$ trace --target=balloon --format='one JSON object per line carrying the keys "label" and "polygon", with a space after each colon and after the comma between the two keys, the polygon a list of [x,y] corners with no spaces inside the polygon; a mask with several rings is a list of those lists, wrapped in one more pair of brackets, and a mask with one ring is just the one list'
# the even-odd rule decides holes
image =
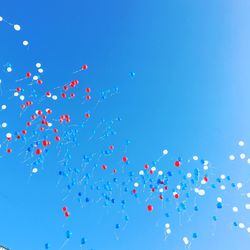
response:
{"label": "balloon", "polygon": [[181,162],[178,160],[179,161],[175,161],[175,165],[176,167],[180,167],[181,166]]}
{"label": "balloon", "polygon": [[82,238],[81,241],[81,243],[82,245],[86,244],[87,241],[86,238]]}
{"label": "balloon", "polygon": [[71,233],[68,229],[66,232],[66,238],[69,239],[72,235],[72,231]]}
{"label": "balloon", "polygon": [[152,205],[148,205],[147,208],[148,211],[151,212],[153,211],[153,206]]}

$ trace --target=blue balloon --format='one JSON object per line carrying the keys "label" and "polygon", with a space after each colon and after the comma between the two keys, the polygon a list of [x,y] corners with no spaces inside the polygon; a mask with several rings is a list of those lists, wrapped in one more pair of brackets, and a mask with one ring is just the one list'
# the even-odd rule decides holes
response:
{"label": "blue balloon", "polygon": [[134,73],[136,72],[130,72],[130,75],[133,79],[134,78],[136,74]]}
{"label": "blue balloon", "polygon": [[217,208],[220,209],[222,208],[222,203],[220,202],[217,203]]}
{"label": "blue balloon", "polygon": [[68,229],[66,232],[66,238],[69,239],[72,235],[72,231],[71,233]]}
{"label": "blue balloon", "polygon": [[84,238],[81,239],[81,244],[84,245],[82,244],[86,244],[87,240]]}

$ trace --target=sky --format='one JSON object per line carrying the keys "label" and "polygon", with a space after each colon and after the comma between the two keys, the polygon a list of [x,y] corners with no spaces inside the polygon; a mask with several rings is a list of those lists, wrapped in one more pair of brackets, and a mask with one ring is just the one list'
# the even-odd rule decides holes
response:
{"label": "sky", "polygon": [[[249,111],[250,54],[249,1],[216,0],[206,1],[173,1],[167,0],[149,1],[116,1],[112,0],[102,1],[70,0],[16,1],[9,0],[0,2],[0,15],[11,22],[22,25],[22,32],[17,34],[7,25],[0,23],[0,64],[13,63],[19,72],[26,72],[30,66],[39,61],[44,65],[46,85],[51,89],[72,78],[71,73],[85,63],[89,65],[88,74],[81,80],[93,89],[106,89],[119,88],[119,93],[105,102],[95,115],[99,118],[111,119],[118,116],[123,118],[117,129],[118,134],[113,140],[114,145],[123,145],[126,140],[131,140],[128,151],[133,171],[137,171],[146,163],[157,159],[165,147],[174,158],[181,157],[187,159],[196,154],[211,161],[215,172],[219,174],[225,172],[237,180],[247,181],[248,170],[245,163],[238,161],[233,164],[228,161],[228,155],[237,151],[236,146],[239,140],[249,141],[249,130],[250,126]],[[125,229],[118,233],[112,227],[119,219],[119,210],[108,210],[94,203],[83,209],[73,201],[69,201],[73,219],[65,223],[61,213],[61,208],[64,204],[61,187],[57,185],[59,164],[55,158],[56,152],[52,151],[46,162],[45,170],[31,179],[29,171],[21,157],[0,157],[0,243],[14,250],[31,250],[44,249],[44,244],[49,242],[52,249],[60,249],[66,239],[65,232],[69,227],[73,234],[71,238],[62,249],[80,249],[80,240],[83,235],[89,240],[83,249],[94,250],[148,250],[183,249],[182,236],[195,230],[199,232],[199,237],[192,244],[191,249],[229,249],[247,249],[250,242],[249,234],[241,232],[232,228],[231,211],[221,211],[221,219],[215,226],[210,218],[214,213],[210,196],[200,202],[203,213],[194,216],[192,226],[182,226],[177,216],[172,218],[173,232],[166,240],[162,226],[167,222],[163,208],[157,207],[153,213],[148,214],[143,201],[136,201],[129,197],[127,208],[130,219]],[[78,150],[82,152],[99,149],[97,144],[89,145],[86,140]],[[241,198],[228,193],[228,204],[241,203]],[[73,106],[63,107],[77,116],[83,111]],[[18,43],[25,37],[31,42],[27,49]],[[8,119],[15,127],[15,116],[10,113]],[[2,88],[13,89],[12,82],[7,82]],[[73,159],[73,164],[80,164],[76,153]],[[135,77],[131,77],[129,72],[135,72]],[[248,215],[242,212],[243,220]],[[6,76],[1,72],[0,78]],[[168,165],[167,161],[161,165]]]}

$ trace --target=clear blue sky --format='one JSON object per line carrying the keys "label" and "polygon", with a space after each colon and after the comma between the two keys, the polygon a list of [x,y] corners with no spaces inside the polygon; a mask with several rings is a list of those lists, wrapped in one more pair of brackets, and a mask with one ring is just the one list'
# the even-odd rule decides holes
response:
{"label": "clear blue sky", "polygon": [[[20,24],[23,29],[18,34],[5,24],[0,23],[0,65],[10,62],[17,66],[19,72],[24,72],[38,61],[42,63],[46,72],[45,76],[49,89],[59,85],[72,78],[71,72],[84,63],[89,65],[88,75],[81,80],[94,89],[108,89],[118,86],[120,93],[106,102],[96,115],[110,119],[120,115],[123,120],[117,129],[118,135],[112,143],[123,147],[125,140],[131,140],[128,153],[132,169],[136,172],[147,162],[151,162],[161,154],[162,149],[167,148],[174,159],[180,156],[187,159],[196,154],[211,160],[216,173],[226,172],[237,180],[246,180],[247,171],[239,171],[240,163],[228,164],[228,154],[234,152],[239,138],[249,142],[250,121],[249,117],[250,47],[250,2],[225,0],[197,1],[142,0],[134,1],[96,1],[74,0],[14,1],[10,0],[0,2],[0,15],[11,22]],[[89,240],[84,249],[105,250],[143,250],[183,249],[181,236],[193,232],[193,226],[199,234],[198,239],[192,243],[192,249],[244,250],[249,248],[249,235],[232,228],[231,211],[222,212],[221,220],[214,230],[210,217],[214,212],[207,207],[212,201],[209,196],[204,203],[204,210],[195,218],[191,228],[179,226],[178,216],[170,219],[175,231],[168,240],[164,240],[163,226],[168,221],[164,215],[164,209],[158,209],[152,214],[147,213],[144,202],[128,198],[127,210],[130,218],[127,227],[118,233],[120,239],[116,241],[114,225],[120,220],[119,209],[108,210],[94,203],[83,209],[72,199],[67,202],[72,211],[72,216],[67,223],[61,214],[63,191],[56,186],[58,179],[58,162],[53,156],[53,151],[48,157],[44,172],[29,179],[29,171],[20,157],[0,158],[0,242],[15,250],[34,250],[43,249],[46,242],[51,243],[51,249],[59,249],[65,239],[65,230],[71,230],[73,234],[72,238],[63,249],[68,250],[80,249],[80,239],[84,236]],[[95,151],[102,150],[96,145],[90,146],[83,141],[81,154],[90,147]],[[28,49],[17,44],[25,38],[31,42]],[[240,202],[240,198],[228,196],[228,205]],[[6,82],[5,88],[12,89],[12,82]],[[132,71],[137,74],[133,80],[128,73]],[[71,112],[77,115],[80,111],[73,107]],[[78,165],[80,160],[75,157],[72,164]],[[8,113],[10,122],[13,118],[13,114]]]}

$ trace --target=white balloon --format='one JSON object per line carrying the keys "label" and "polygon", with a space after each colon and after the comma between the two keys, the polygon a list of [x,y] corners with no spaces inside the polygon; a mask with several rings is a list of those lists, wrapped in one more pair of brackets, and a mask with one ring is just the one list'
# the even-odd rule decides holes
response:
{"label": "white balloon", "polygon": [[7,123],[5,122],[2,123],[2,128],[6,128],[7,127]]}
{"label": "white balloon", "polygon": [[37,168],[33,168],[32,171],[32,173],[37,173],[38,171],[38,169]]}
{"label": "white balloon", "polygon": [[220,188],[221,190],[225,190],[226,189],[225,185],[221,185]]}
{"label": "white balloon", "polygon": [[10,72],[8,73],[12,72],[12,68],[11,67],[7,67],[7,72]]}
{"label": "white balloon", "polygon": [[170,234],[171,233],[171,229],[169,227],[166,231],[167,234]]}
{"label": "white balloon", "polygon": [[192,174],[191,173],[187,173],[187,178],[191,178],[192,176]]}
{"label": "white balloon", "polygon": [[232,208],[233,212],[237,213],[238,212],[238,208],[236,207],[234,207]]}
{"label": "white balloon", "polygon": [[25,98],[22,94],[20,97],[20,101],[21,99],[23,101]]}
{"label": "white balloon", "polygon": [[245,208],[248,210],[250,210],[250,204],[245,204]]}
{"label": "white balloon", "polygon": [[221,203],[222,202],[222,198],[221,197],[217,197],[217,202]]}
{"label": "white balloon", "polygon": [[166,223],[165,226],[165,228],[170,228],[170,224],[168,223]]}
{"label": "white balloon", "polygon": [[28,46],[29,44],[30,43],[26,40],[24,40],[23,43],[24,46]]}
{"label": "white balloon", "polygon": [[20,94],[18,92],[14,92],[14,96],[16,97]]}
{"label": "white balloon", "polygon": [[230,155],[229,158],[231,160],[235,160],[235,156],[234,155]]}
{"label": "white balloon", "polygon": [[198,156],[194,155],[196,156],[193,156],[193,160],[197,161],[199,159]]}
{"label": "white balloon", "polygon": [[206,159],[203,164],[204,165],[208,165],[208,161]]}
{"label": "white balloon", "polygon": [[205,171],[208,170],[209,167],[206,165],[205,164],[203,168]]}
{"label": "white balloon", "polygon": [[241,153],[240,156],[241,159],[245,159],[246,155],[243,153]]}
{"label": "white balloon", "polygon": [[220,177],[223,181],[226,177],[223,173]]}
{"label": "white balloon", "polygon": [[39,73],[43,73],[45,71],[41,68],[39,68],[38,71]]}
{"label": "white balloon", "polygon": [[160,193],[163,193],[164,191],[163,187],[162,189],[161,187],[159,190]]}
{"label": "white balloon", "polygon": [[36,63],[36,67],[39,68],[41,67],[41,63]]}
{"label": "white balloon", "polygon": [[1,106],[2,110],[8,109],[7,108],[7,106],[5,105],[3,105]]}
{"label": "white balloon", "polygon": [[168,150],[166,149],[163,150],[163,155],[167,155],[168,154]]}
{"label": "white balloon", "polygon": [[163,175],[163,171],[159,170],[161,171],[158,171],[158,175],[161,175],[159,176]]}
{"label": "white balloon", "polygon": [[17,24],[16,25],[15,23],[14,28],[16,31],[20,31],[21,30],[21,26]]}
{"label": "white balloon", "polygon": [[38,76],[36,75],[34,75],[33,78],[33,80],[38,80]]}
{"label": "white balloon", "polygon": [[245,142],[244,144],[244,141],[240,140],[242,141],[239,141],[238,145],[240,146],[244,146]]}
{"label": "white balloon", "polygon": [[53,95],[52,98],[53,100],[57,100],[58,97],[55,95]]}
{"label": "white balloon", "polygon": [[240,189],[244,186],[243,185],[242,183],[237,183],[237,188]]}
{"label": "white balloon", "polygon": [[156,171],[156,167],[152,167],[151,169],[152,171]]}
{"label": "white balloon", "polygon": [[205,190],[201,189],[201,191],[200,189],[198,193],[200,196],[204,196],[205,194]]}
{"label": "white balloon", "polygon": [[7,133],[6,136],[7,138],[11,138],[12,136],[12,134],[11,133]]}
{"label": "white balloon", "polygon": [[139,183],[137,182],[135,182],[134,185],[134,187],[139,187]]}
{"label": "white balloon", "polygon": [[187,237],[183,237],[183,241],[185,245],[188,245],[189,243],[189,241]]}
{"label": "white balloon", "polygon": [[142,170],[140,170],[139,173],[139,175],[144,175],[144,171]]}
{"label": "white balloon", "polygon": [[3,17],[1,15],[0,18],[0,22],[3,21]]}
{"label": "white balloon", "polygon": [[239,228],[244,229],[245,227],[246,226],[242,223],[239,223]]}

